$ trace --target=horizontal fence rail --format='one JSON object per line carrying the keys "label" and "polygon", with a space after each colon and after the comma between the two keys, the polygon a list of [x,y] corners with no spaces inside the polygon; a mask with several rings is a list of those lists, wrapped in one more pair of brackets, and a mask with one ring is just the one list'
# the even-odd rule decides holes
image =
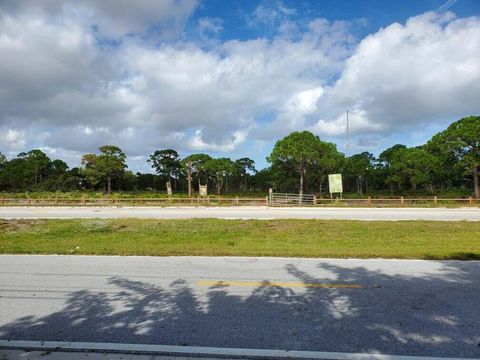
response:
{"label": "horizontal fence rail", "polygon": [[210,196],[206,197],[177,197],[155,198],[128,198],[114,197],[96,198],[90,197],[70,198],[61,196],[52,198],[44,198],[26,197],[22,198],[16,197],[0,197],[0,206],[175,206],[236,206],[247,205],[255,206],[262,205],[264,206],[268,205],[268,197],[249,198],[233,197]]}
{"label": "horizontal fence rail", "polygon": [[405,197],[395,198],[375,198],[371,197],[365,198],[323,198],[308,194],[303,195],[286,193],[272,193],[270,197],[228,197],[218,196],[196,197],[137,198],[107,197],[100,198],[96,197],[50,197],[46,198],[26,197],[0,197],[0,206],[326,206],[379,207],[426,206],[480,206],[480,200],[472,197],[464,198],[441,198],[437,197],[419,198],[409,198]]}
{"label": "horizontal fence rail", "polygon": [[456,205],[463,205],[476,206],[480,205],[480,200],[471,197],[465,198],[441,198],[434,196],[435,197],[423,198],[409,198],[405,197],[395,198],[374,198],[370,197],[366,198],[349,198],[345,199],[335,198],[315,198],[315,205],[327,205],[350,206],[375,206],[379,207],[398,206],[402,207],[405,206],[412,206],[431,205],[435,206]]}

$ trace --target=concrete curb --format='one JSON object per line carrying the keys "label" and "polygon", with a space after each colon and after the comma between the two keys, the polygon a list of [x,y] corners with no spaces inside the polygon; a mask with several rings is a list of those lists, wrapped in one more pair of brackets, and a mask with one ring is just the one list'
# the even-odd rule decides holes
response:
{"label": "concrete curb", "polygon": [[[373,353],[344,353],[290,350],[255,349],[239,348],[224,348],[158,345],[138,344],[108,343],[70,342],[40,341],[0,340],[0,349],[31,350],[37,350],[55,352],[86,352],[101,353],[136,354],[180,356],[192,356],[202,358],[215,356],[221,358],[266,359],[313,359],[336,360],[442,360],[459,359],[457,358],[431,357],[392,355]],[[476,360],[471,358],[461,358],[464,360]]]}

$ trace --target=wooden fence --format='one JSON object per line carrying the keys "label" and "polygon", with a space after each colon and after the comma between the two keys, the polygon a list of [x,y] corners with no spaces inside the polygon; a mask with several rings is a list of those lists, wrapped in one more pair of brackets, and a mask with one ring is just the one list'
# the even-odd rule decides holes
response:
{"label": "wooden fence", "polygon": [[329,198],[314,198],[314,205],[319,206],[323,205],[346,206],[364,206],[372,207],[370,206],[380,207],[397,206],[401,207],[406,206],[445,206],[452,205],[475,206],[480,205],[480,200],[471,197],[465,198],[440,198],[436,196],[431,197],[415,198],[402,197],[398,198],[373,198],[371,197],[359,199],[349,198],[351,199]]}
{"label": "wooden fence", "polygon": [[0,206],[241,206],[249,205],[256,206],[261,205],[265,206],[268,205],[268,197],[256,198],[224,197],[219,196],[197,197],[177,197],[155,198],[131,198],[109,197],[100,198],[86,197],[85,196],[77,198],[63,197],[59,196],[57,197],[44,198],[26,197],[21,198],[5,197],[0,197]]}
{"label": "wooden fence", "polygon": [[[300,206],[299,201],[273,201],[270,203],[268,196],[255,198],[210,196],[206,197],[176,197],[154,198],[128,198],[112,197],[96,198],[83,196],[75,198],[58,196],[58,197],[41,198],[29,197],[4,197],[0,196],[0,206],[278,206],[282,207],[287,206]],[[350,198],[346,199],[334,198],[321,198],[315,197],[307,202],[302,202],[301,206],[323,206],[334,207],[338,206],[367,207],[393,207],[416,206],[480,206],[480,200],[471,197],[465,198],[440,198],[435,196],[427,198],[409,198],[405,197],[395,198],[373,198],[371,197],[359,199]]]}

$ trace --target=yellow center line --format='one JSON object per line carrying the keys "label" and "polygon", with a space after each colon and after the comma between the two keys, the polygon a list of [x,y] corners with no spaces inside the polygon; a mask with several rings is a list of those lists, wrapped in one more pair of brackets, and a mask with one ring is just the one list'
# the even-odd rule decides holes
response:
{"label": "yellow center line", "polygon": [[294,287],[317,288],[350,288],[354,289],[363,288],[363,286],[358,284],[328,284],[314,283],[292,282],[277,282],[255,281],[211,281],[206,280],[202,281],[197,281],[196,284],[198,286],[226,286],[249,287],[259,287],[263,286],[274,287]]}

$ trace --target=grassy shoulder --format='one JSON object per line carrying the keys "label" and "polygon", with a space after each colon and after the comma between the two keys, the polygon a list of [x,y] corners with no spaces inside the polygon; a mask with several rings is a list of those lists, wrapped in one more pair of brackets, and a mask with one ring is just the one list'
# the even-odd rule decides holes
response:
{"label": "grassy shoulder", "polygon": [[116,220],[0,220],[0,253],[9,254],[78,254],[101,255],[142,255],[165,256],[173,255],[238,256],[332,257],[339,258],[353,257],[364,258],[380,257],[389,258],[446,259],[480,259],[480,222],[450,222],[414,221],[381,222],[302,220],[222,220],[216,219],[160,220],[120,219]]}

